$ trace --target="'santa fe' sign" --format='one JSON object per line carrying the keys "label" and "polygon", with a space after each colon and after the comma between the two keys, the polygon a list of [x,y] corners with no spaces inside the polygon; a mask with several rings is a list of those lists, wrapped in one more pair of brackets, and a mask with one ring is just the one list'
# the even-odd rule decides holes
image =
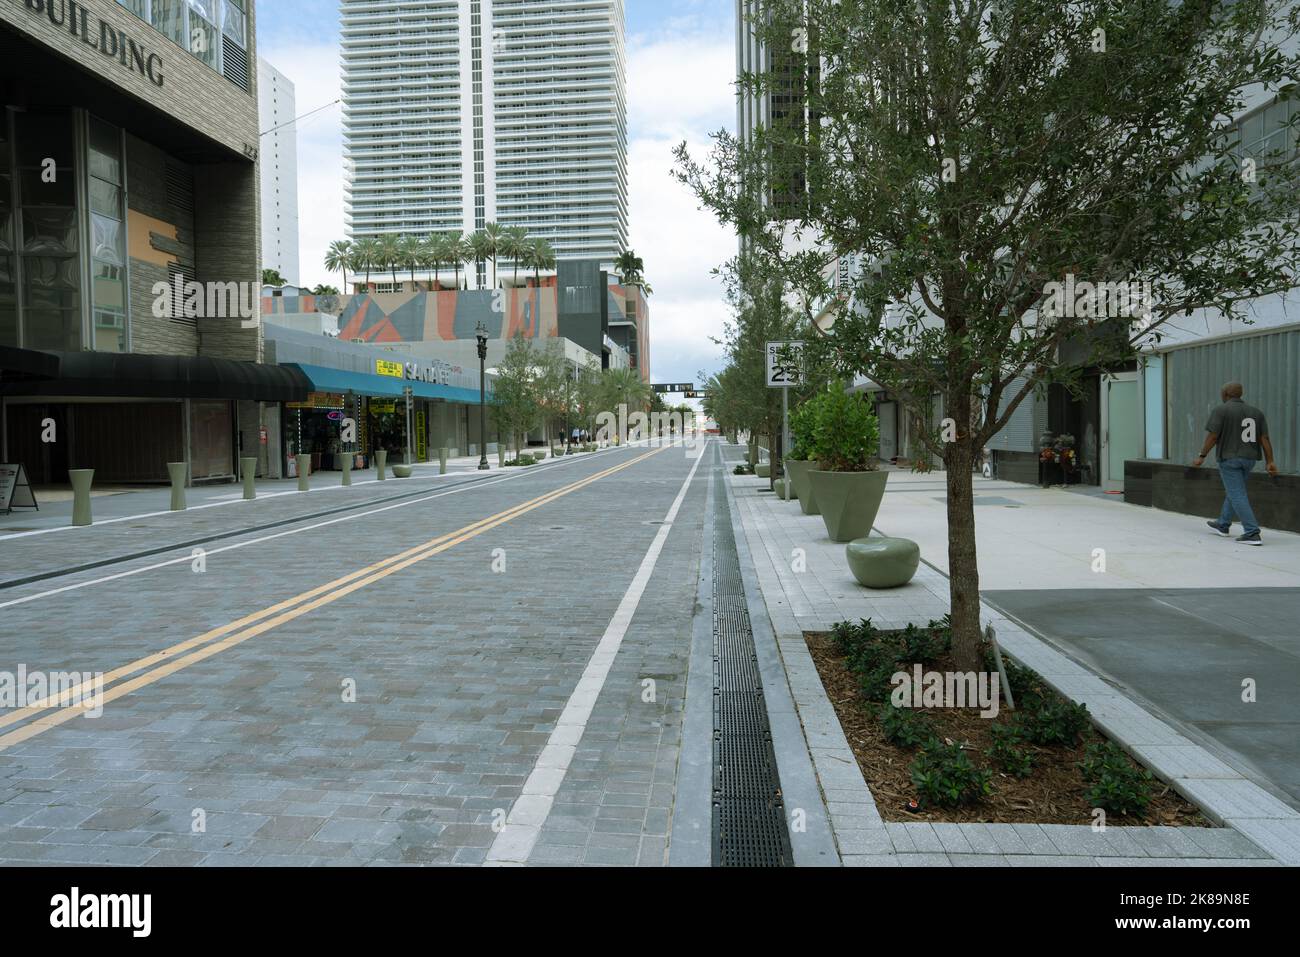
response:
{"label": "'santa fe' sign", "polygon": [[13,0],[14,3],[22,3],[31,14],[38,16],[44,15],[56,27],[64,28],[88,46],[107,57],[116,59],[124,67],[133,72],[139,72],[160,89],[164,84],[161,57],[123,31],[96,16],[92,16],[86,8],[74,0]]}

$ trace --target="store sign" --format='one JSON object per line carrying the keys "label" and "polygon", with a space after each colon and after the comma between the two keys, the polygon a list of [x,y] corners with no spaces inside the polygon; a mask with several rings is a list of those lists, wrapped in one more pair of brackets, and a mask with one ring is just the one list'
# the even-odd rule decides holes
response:
{"label": "store sign", "polygon": [[375,370],[377,374],[397,378],[404,378],[404,366],[399,362],[395,362],[387,360],[375,360]]}
{"label": "store sign", "polygon": [[344,409],[344,398],[342,394],[311,392],[305,402],[293,402],[285,403],[287,408],[300,409]]}
{"label": "store sign", "polygon": [[45,19],[56,28],[66,29],[70,34],[108,58],[114,59],[130,72],[139,72],[160,89],[164,84],[161,55],[149,51],[147,46],[105,20],[91,15],[84,5],[72,0],[9,0],[14,5],[22,5],[31,16]]}

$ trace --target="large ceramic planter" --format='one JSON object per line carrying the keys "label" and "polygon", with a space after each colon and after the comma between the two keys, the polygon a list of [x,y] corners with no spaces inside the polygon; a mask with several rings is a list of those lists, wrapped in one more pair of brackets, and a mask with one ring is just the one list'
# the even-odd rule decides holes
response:
{"label": "large ceramic planter", "polygon": [[755,475],[762,478],[769,478],[771,473],[771,468],[770,463],[760,463],[755,466]]}
{"label": "large ceramic planter", "polygon": [[792,484],[794,494],[797,498],[804,514],[811,515],[820,514],[811,487],[808,474],[816,463],[809,460],[786,459],[785,464],[786,470]]}
{"label": "large ceramic planter", "polygon": [[888,473],[883,471],[834,472],[811,469],[808,473],[813,496],[822,516],[830,538],[835,542],[848,542],[869,535],[882,500]]}

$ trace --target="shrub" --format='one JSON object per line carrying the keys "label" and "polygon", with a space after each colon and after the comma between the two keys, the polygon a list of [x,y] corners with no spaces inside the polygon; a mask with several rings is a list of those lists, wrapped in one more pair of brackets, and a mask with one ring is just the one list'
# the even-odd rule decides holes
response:
{"label": "shrub", "polygon": [[817,393],[800,408],[807,410],[808,427],[805,439],[809,455],[817,461],[820,469],[835,471],[863,471],[873,468],[871,461],[879,447],[879,428],[876,416],[870,405],[860,395],[847,393],[841,383],[835,383],[825,391]]}
{"label": "shrub", "polygon": [[899,659],[911,663],[927,664],[949,651],[951,644],[951,630],[946,634],[933,628],[934,623],[924,629],[912,624],[908,625],[901,636],[902,649]]}
{"label": "shrub", "polygon": [[733,474],[738,475],[745,475],[754,474],[754,468],[746,463],[740,463],[742,464],[737,464],[733,470]]}
{"label": "shrub", "polygon": [[869,619],[861,619],[858,624],[848,621],[839,622],[832,626],[832,638],[839,651],[846,656],[863,643],[877,640],[879,633]]}
{"label": "shrub", "polygon": [[976,767],[965,752],[956,744],[947,744],[933,737],[920,750],[910,766],[910,775],[922,805],[933,805],[951,807],[977,802],[991,793],[990,772]]}
{"label": "shrub", "polygon": [[530,466],[536,464],[536,460],[530,454],[522,454],[514,459],[507,459],[504,464],[508,467]]}
{"label": "shrub", "polygon": [[858,674],[861,691],[866,700],[872,702],[881,702],[888,699],[893,689],[892,677],[898,670],[891,656],[889,660],[877,659],[875,664],[853,670]]}
{"label": "shrub", "polygon": [[[1045,697],[1043,688],[1036,672],[1017,664],[1004,654],[1002,659],[1008,682],[1016,702],[1017,708],[1028,709],[1034,707],[1036,703]],[[984,658],[987,671],[994,674],[997,670],[996,661],[990,645],[985,652]]]}
{"label": "shrub", "polygon": [[889,703],[880,708],[879,716],[882,732],[890,742],[900,747],[911,748],[920,746],[936,736],[932,722],[926,715],[908,708],[898,708]]}
{"label": "shrub", "polygon": [[1080,737],[1090,724],[1086,705],[1076,704],[1054,694],[1043,698],[1034,700],[1018,712],[1019,720],[1026,738],[1035,744],[1046,745],[1062,744],[1070,746],[1076,745]]}
{"label": "shrub", "polygon": [[993,741],[986,753],[995,766],[1007,773],[1020,778],[1027,777],[1032,771],[1035,756],[1022,746],[1024,742],[1024,730],[1018,723],[994,724],[990,730]]}
{"label": "shrub", "polygon": [[1092,743],[1086,748],[1084,760],[1078,764],[1088,785],[1084,796],[1091,806],[1102,808],[1108,812],[1129,815],[1142,816],[1150,802],[1152,775],[1144,769],[1137,767],[1119,747],[1110,741],[1103,743]]}

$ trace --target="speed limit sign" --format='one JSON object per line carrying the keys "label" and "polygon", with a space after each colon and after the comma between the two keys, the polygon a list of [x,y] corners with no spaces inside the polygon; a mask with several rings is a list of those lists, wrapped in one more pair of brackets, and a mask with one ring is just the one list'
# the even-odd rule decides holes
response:
{"label": "speed limit sign", "polygon": [[768,341],[766,349],[767,388],[787,388],[799,385],[799,372],[798,365],[803,341]]}

